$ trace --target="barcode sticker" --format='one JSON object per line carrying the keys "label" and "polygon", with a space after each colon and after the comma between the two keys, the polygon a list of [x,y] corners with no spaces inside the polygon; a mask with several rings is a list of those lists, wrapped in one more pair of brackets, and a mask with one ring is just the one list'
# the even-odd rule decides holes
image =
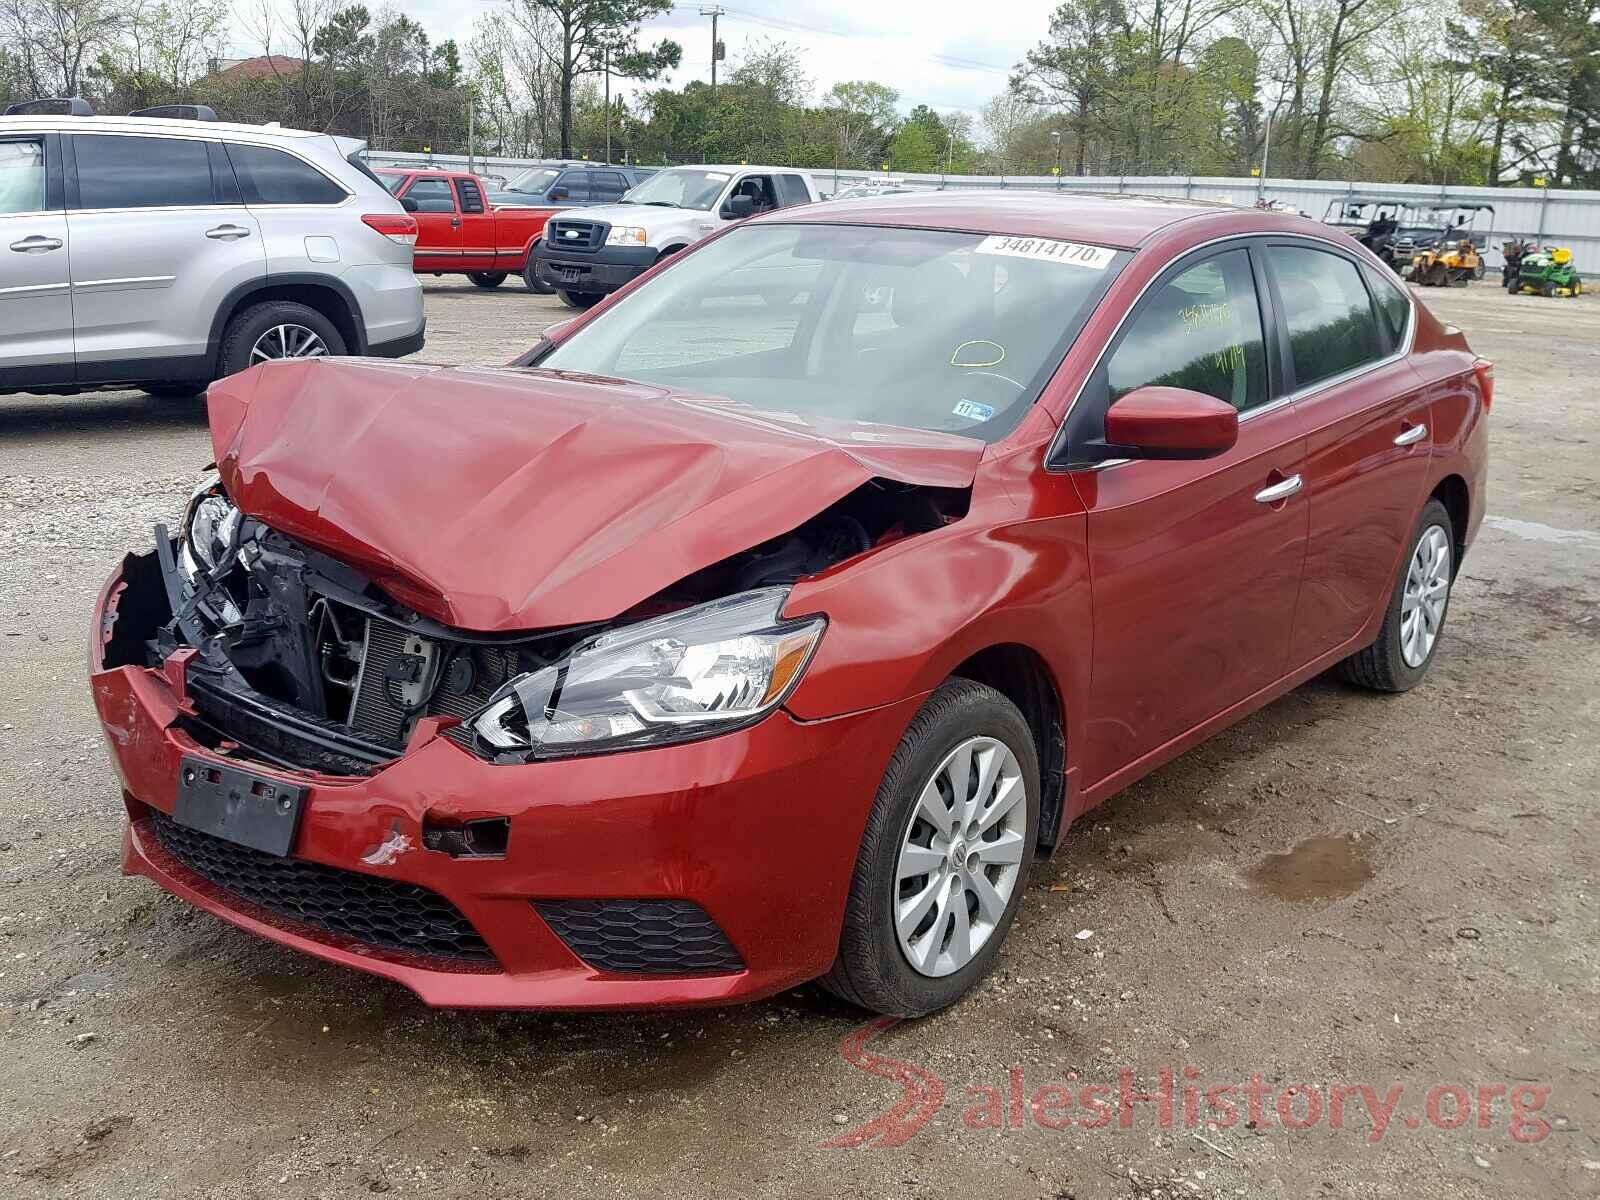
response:
{"label": "barcode sticker", "polygon": [[1054,239],[1005,235],[992,235],[985,238],[976,249],[977,253],[1034,259],[1068,264],[1095,270],[1104,270],[1114,258],[1115,251],[1106,247],[1076,243]]}

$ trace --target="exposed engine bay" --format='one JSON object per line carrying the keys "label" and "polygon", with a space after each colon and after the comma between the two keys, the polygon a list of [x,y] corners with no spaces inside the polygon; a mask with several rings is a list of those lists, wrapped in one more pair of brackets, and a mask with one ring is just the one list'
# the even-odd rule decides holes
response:
{"label": "exposed engine bay", "polygon": [[698,571],[612,620],[526,633],[490,634],[454,629],[398,603],[362,572],[241,512],[213,480],[193,494],[179,534],[157,525],[154,554],[128,558],[114,626],[106,632],[105,665],[159,667],[179,650],[191,649],[184,678],[195,715],[182,718],[189,733],[208,747],[285,767],[331,774],[366,774],[397,758],[422,718],[441,718],[441,733],[465,747],[494,756],[510,743],[483,741],[477,717],[522,681],[562,664],[578,645],[699,605],[792,584],[892,541],[937,528],[964,515],[969,492],[875,479],[787,533]]}

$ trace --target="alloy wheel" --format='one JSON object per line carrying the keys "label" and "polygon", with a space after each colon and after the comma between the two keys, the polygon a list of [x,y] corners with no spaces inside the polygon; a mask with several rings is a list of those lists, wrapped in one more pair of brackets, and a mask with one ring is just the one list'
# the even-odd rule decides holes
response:
{"label": "alloy wheel", "polygon": [[1401,605],[1400,644],[1403,660],[1414,670],[1426,662],[1438,637],[1447,605],[1451,575],[1451,549],[1448,534],[1439,525],[1431,525],[1421,535],[1410,559]]}
{"label": "alloy wheel", "polygon": [[994,933],[1005,914],[1017,884],[1024,855],[1027,813],[1026,790],[1021,768],[1013,750],[995,738],[980,736],[961,742],[943,760],[922,787],[901,841],[891,915],[901,950],[912,968],[924,976],[945,977],[968,965]]}
{"label": "alloy wheel", "polygon": [[316,331],[301,325],[289,323],[271,327],[258,338],[252,347],[249,360],[251,365],[265,361],[289,358],[322,357],[329,353],[326,343]]}

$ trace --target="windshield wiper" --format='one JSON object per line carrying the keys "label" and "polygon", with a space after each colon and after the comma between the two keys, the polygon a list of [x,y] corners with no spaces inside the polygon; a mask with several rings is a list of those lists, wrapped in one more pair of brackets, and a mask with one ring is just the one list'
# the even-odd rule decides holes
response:
{"label": "windshield wiper", "polygon": [[652,206],[660,206],[678,208],[682,206],[674,202],[659,200],[653,200],[645,202],[634,202],[637,203],[643,203]]}

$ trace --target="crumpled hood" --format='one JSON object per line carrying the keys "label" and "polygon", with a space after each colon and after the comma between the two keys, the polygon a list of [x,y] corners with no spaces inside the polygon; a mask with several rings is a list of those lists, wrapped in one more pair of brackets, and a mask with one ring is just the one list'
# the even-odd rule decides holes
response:
{"label": "crumpled hood", "polygon": [[815,421],[628,382],[551,371],[439,367],[383,361],[307,359],[265,363],[210,387],[208,405],[215,455],[225,487],[245,512],[374,575],[381,586],[426,615],[466,630],[509,631],[608,620],[695,571],[792,529],[875,476],[929,486],[970,487],[984,445],[972,439],[887,426]]}

